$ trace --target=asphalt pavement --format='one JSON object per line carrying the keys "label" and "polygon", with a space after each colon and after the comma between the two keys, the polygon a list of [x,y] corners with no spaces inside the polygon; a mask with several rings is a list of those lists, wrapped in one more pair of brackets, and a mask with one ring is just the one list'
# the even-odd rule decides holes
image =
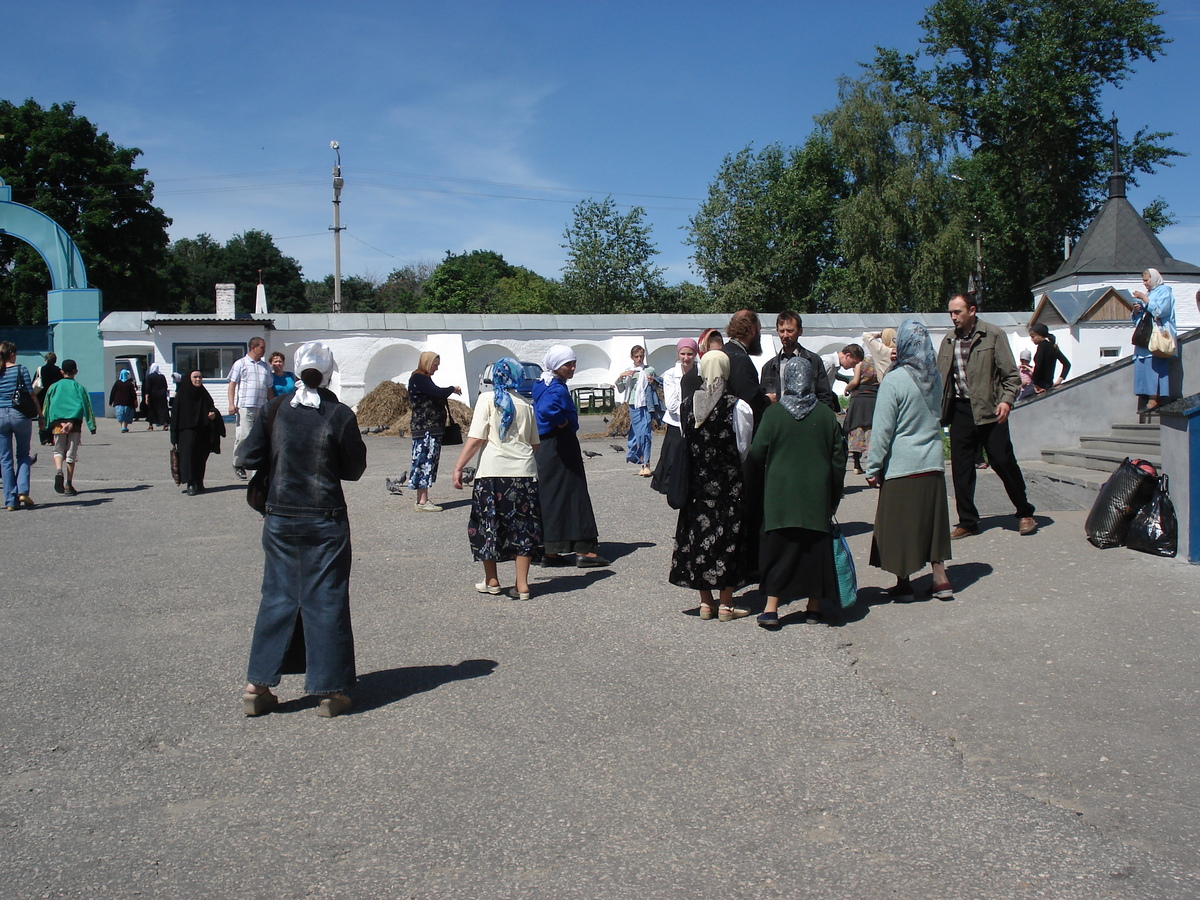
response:
{"label": "asphalt pavement", "polygon": [[[165,434],[119,431],[109,419],[82,446],[76,498],[54,494],[48,449],[34,468],[36,510],[2,514],[5,587],[0,597],[0,654],[5,703],[0,729],[0,869],[6,897],[519,898],[1192,898],[1200,895],[1197,570],[1183,562],[1090,547],[1083,539],[1084,512],[1033,488],[1040,532],[1022,538],[994,473],[980,475],[984,533],[954,544],[954,601],[883,602],[891,577],[867,566],[875,496],[854,474],[839,516],[859,566],[861,602],[844,623],[761,630],[752,621],[699,621],[695,594],[666,583],[675,514],[604,438],[586,441],[588,475],[609,569],[535,569],[531,602],[479,595],[465,531],[469,497],[450,488],[451,449],[431,495],[444,512],[415,512],[412,493],[389,495],[383,481],[407,471],[410,439],[368,436],[368,473],[348,490],[354,551],[351,591],[360,680],[354,714],[321,720],[298,675],[283,679],[280,711],[252,720],[241,715],[240,696],[261,575],[260,525],[224,455],[210,459],[209,493],[188,498],[170,481]],[[749,589],[739,599],[758,608],[764,598]]]}

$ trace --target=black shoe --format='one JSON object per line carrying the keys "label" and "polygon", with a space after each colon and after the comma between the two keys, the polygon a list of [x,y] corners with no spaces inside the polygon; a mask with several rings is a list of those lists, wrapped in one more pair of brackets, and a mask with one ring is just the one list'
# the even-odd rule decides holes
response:
{"label": "black shoe", "polygon": [[56,473],[54,479],[54,490],[58,493],[62,494],[65,493],[64,484],[64,476],[61,470]]}
{"label": "black shoe", "polygon": [[582,556],[578,556],[576,562],[576,566],[580,568],[602,567],[606,567],[610,565],[610,561],[597,555],[593,557]]}
{"label": "black shoe", "polygon": [[198,494],[199,492],[195,484],[188,484],[186,491],[187,495],[194,496]]}
{"label": "black shoe", "polygon": [[235,467],[234,472],[235,476],[240,479],[245,480],[248,478],[245,468],[241,467]]}
{"label": "black shoe", "polygon": [[569,561],[561,555],[556,555],[552,556],[544,556],[540,563],[541,567],[560,567],[570,565]]}

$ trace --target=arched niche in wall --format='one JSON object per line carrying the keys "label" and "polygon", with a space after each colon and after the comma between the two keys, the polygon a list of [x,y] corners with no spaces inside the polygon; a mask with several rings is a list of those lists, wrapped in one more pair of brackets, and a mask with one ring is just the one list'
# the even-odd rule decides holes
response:
{"label": "arched niche in wall", "polygon": [[[477,391],[481,374],[501,358],[512,355],[512,351],[505,346],[495,343],[485,343],[468,351],[466,356],[465,365],[468,382],[472,387],[472,396]],[[532,360],[540,363],[540,359]]]}
{"label": "arched niche in wall", "polygon": [[653,368],[659,376],[674,366],[677,360],[677,350],[675,344],[671,343],[658,347],[650,352],[647,361],[647,365]]}
{"label": "arched niche in wall", "polygon": [[364,396],[372,391],[381,383],[391,381],[406,385],[408,377],[418,364],[421,351],[420,347],[408,342],[397,342],[380,348],[373,354],[365,369],[363,388]]}
{"label": "arched niche in wall", "polygon": [[572,385],[601,385],[610,383],[610,371],[612,362],[608,353],[599,347],[585,342],[572,346],[577,355],[575,376],[572,380]]}

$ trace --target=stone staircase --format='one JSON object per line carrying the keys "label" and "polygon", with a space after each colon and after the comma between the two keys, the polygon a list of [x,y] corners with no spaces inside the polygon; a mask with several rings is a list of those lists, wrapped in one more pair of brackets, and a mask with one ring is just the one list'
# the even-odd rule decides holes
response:
{"label": "stone staircase", "polygon": [[1126,457],[1145,459],[1161,470],[1161,458],[1159,426],[1156,420],[1153,424],[1112,424],[1108,435],[1082,435],[1078,447],[1042,450],[1040,459],[1021,461],[1022,471],[1027,481],[1048,487],[1081,509],[1090,509],[1101,486]]}

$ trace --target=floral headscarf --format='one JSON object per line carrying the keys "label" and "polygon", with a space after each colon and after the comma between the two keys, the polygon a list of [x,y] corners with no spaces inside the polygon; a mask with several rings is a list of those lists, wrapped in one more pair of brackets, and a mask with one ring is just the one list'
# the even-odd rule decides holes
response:
{"label": "floral headscarf", "polygon": [[810,360],[800,356],[785,360],[781,376],[783,391],[779,402],[798,421],[804,419],[815,407],[818,401],[815,393],[816,371]]}
{"label": "floral headscarf", "polygon": [[730,370],[729,357],[722,351],[714,350],[705,354],[700,361],[699,372],[703,382],[702,387],[694,392],[693,399],[693,410],[696,426],[701,425],[714,409],[718,400],[727,391],[726,384]]}
{"label": "floral headscarf", "polygon": [[524,369],[520,362],[510,357],[505,357],[496,362],[493,368],[493,404],[500,410],[501,418],[499,434],[501,440],[505,439],[515,415],[515,405],[509,391],[518,389],[524,379]]}
{"label": "floral headscarf", "polygon": [[896,336],[896,358],[887,376],[890,376],[897,371],[906,370],[920,389],[927,403],[936,410],[940,408],[942,389],[941,377],[937,369],[935,353],[928,330],[919,321],[908,319],[901,323]]}

